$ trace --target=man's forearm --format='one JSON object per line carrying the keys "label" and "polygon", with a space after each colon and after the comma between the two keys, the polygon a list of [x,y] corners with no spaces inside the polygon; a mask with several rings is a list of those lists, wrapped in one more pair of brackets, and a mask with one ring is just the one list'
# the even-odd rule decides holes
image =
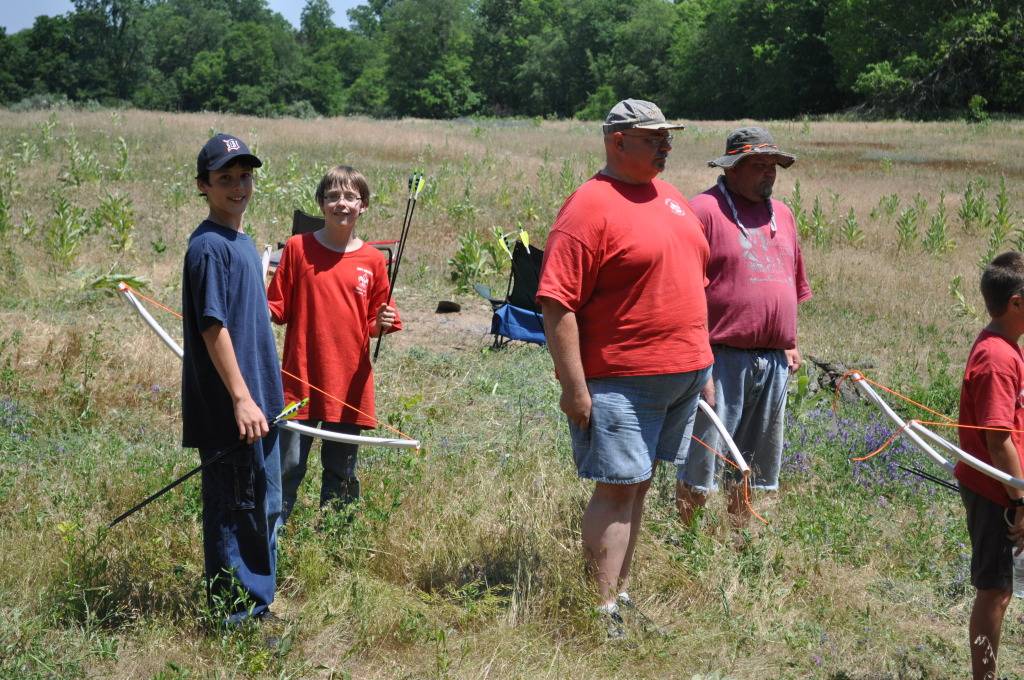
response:
{"label": "man's forearm", "polygon": [[556,302],[544,299],[541,303],[546,340],[563,391],[586,390],[585,376],[581,359],[578,327],[575,313]]}
{"label": "man's forearm", "polygon": [[233,401],[238,402],[252,397],[241,374],[234,351],[229,332],[222,325],[216,324],[202,331],[202,336],[211,360]]}

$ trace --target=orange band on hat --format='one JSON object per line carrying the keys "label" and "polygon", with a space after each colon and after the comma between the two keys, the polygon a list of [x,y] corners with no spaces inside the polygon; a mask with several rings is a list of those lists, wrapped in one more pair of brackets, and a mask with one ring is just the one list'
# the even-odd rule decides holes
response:
{"label": "orange band on hat", "polygon": [[766,148],[769,149],[778,150],[778,146],[775,144],[764,143],[755,145],[746,144],[737,149],[727,151],[725,155],[734,155],[740,153],[745,153]]}

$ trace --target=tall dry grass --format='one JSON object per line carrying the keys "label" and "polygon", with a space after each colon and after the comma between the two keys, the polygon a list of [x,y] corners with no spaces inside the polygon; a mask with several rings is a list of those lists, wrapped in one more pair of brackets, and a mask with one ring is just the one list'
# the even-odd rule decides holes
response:
{"label": "tall dry grass", "polygon": [[[455,297],[447,265],[463,234],[524,226],[540,244],[566,192],[600,166],[600,137],[593,123],[523,121],[268,120],[207,114],[63,111],[0,115],[0,159],[16,176],[0,262],[0,515],[0,670],[12,677],[638,677],[959,677],[966,666],[965,536],[957,500],[895,478],[866,484],[854,480],[846,455],[868,449],[870,413],[854,409],[842,423],[812,404],[793,412],[787,455],[802,451],[811,463],[788,466],[781,495],[758,501],[770,525],[737,538],[715,500],[697,533],[676,523],[666,469],[652,490],[632,591],[667,635],[637,632],[626,646],[607,645],[589,611],[591,599],[579,551],[579,517],[590,487],[574,477],[548,356],[536,347],[487,353],[487,303],[464,296],[458,321],[433,315],[435,301]],[[404,209],[406,176],[419,168],[431,178],[416,217],[397,295],[411,327],[388,340],[377,370],[381,417],[425,441],[419,456],[368,450],[362,455],[365,498],[352,516],[318,513],[314,480],[307,482],[293,521],[281,537],[281,611],[289,620],[284,651],[271,655],[252,630],[226,634],[203,627],[198,488],[187,486],[107,534],[104,522],[195,462],[178,444],[178,362],[118,300],[88,284],[108,272],[148,278],[147,293],[177,308],[184,240],[205,213],[192,179],[195,153],[212,129],[241,134],[266,161],[246,227],[259,243],[284,240],[293,207],[307,205],[314,181],[328,165],[345,162],[366,171],[376,195],[359,229],[366,238],[394,238]],[[800,161],[780,176],[776,194],[792,199],[797,180],[808,212],[818,197],[832,236],[829,244],[803,246],[815,297],[801,308],[803,352],[871,368],[872,375],[928,391],[938,370],[955,373],[979,324],[947,292],[953,276],[962,275],[966,305],[983,312],[975,289],[986,232],[965,233],[955,214],[967,182],[981,180],[990,206],[1003,175],[1016,228],[1024,213],[1022,124],[773,122],[770,130]],[[133,249],[115,253],[101,231],[86,232],[69,267],[59,267],[45,245],[58,195],[89,213],[109,192],[130,197],[136,219]],[[696,122],[678,136],[666,177],[689,196],[711,186],[716,172],[704,163],[720,153],[728,130],[744,121]],[[887,194],[928,203],[922,234],[943,190],[955,249],[932,256],[918,243],[900,252],[892,216],[869,216]],[[67,180],[71,137],[100,164],[99,176],[75,184]],[[1013,614],[1005,631],[1004,669],[1019,668],[1021,626]],[[852,206],[864,237],[857,245],[842,242],[837,226]],[[113,179],[118,136],[126,140],[131,161],[125,178]],[[156,313],[174,331],[176,320]]]}

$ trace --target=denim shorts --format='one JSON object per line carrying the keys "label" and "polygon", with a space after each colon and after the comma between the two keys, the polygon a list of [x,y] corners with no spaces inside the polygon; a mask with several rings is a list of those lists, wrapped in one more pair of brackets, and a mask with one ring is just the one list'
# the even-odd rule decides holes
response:
{"label": "denim shorts", "polygon": [[686,452],[700,391],[710,375],[711,368],[707,367],[696,371],[662,375],[594,378],[586,381],[593,402],[589,428],[583,431],[570,421],[569,426],[575,463],[580,477],[608,484],[633,484],[645,481],[651,477],[655,459],[675,463]]}
{"label": "denim shorts", "polygon": [[[785,406],[789,376],[788,363],[783,350],[745,350],[713,345],[715,360],[713,371],[716,394],[715,411],[751,469],[751,487],[762,490],[774,490],[778,488],[784,433]],[[693,441],[681,465],[677,469],[677,479],[698,493],[706,494],[717,489],[717,476],[724,464],[720,458],[697,441]],[[693,435],[728,458],[730,453],[717,430],[704,413],[697,413]],[[728,466],[733,480],[739,479],[734,467]]]}

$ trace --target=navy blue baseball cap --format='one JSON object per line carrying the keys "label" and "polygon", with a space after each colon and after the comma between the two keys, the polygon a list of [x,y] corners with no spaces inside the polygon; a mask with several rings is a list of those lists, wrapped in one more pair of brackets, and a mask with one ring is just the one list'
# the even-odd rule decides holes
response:
{"label": "navy blue baseball cap", "polygon": [[219,133],[207,141],[197,157],[197,172],[200,176],[210,171],[221,169],[230,162],[237,159],[254,168],[262,167],[262,163],[259,158],[252,154],[246,144],[236,137],[222,133]]}

